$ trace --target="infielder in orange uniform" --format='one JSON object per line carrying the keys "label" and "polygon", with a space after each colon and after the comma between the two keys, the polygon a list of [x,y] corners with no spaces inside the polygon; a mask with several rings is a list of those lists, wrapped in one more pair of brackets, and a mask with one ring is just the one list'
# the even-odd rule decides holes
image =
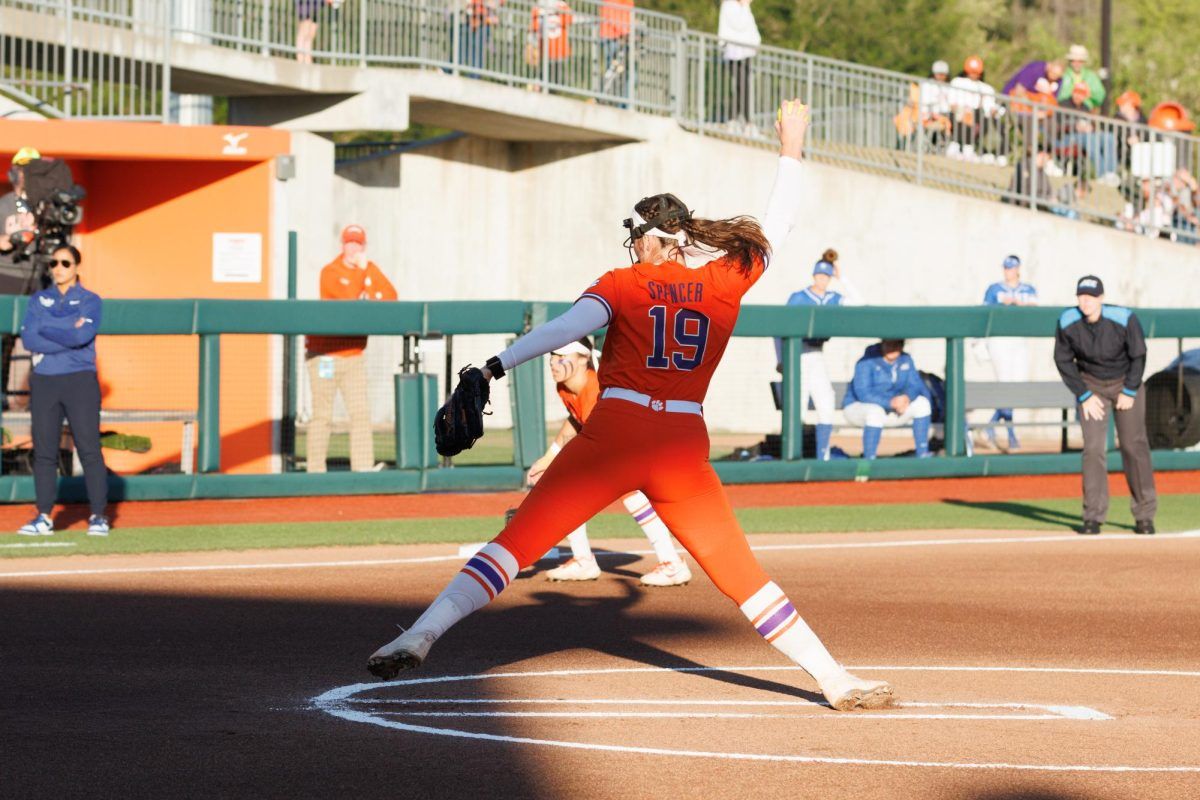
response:
{"label": "infielder in orange uniform", "polygon": [[[568,416],[547,452],[532,465],[528,475],[529,486],[535,486],[561,449],[579,433],[599,401],[600,385],[594,365],[591,341],[586,337],[562,346],[550,353],[550,370],[559,396],[568,412]],[[641,577],[641,585],[657,587],[681,586],[691,581],[691,572],[672,545],[670,533],[645,495],[638,490],[623,498],[624,505],[639,525],[655,550],[658,562],[655,568]],[[591,549],[585,523],[566,537],[573,556],[560,566],[547,571],[546,576],[550,581],[586,581],[598,579],[601,572]]]}
{"label": "infielder in orange uniform", "polygon": [[[523,567],[530,565],[563,537],[619,497],[637,489],[645,493],[665,523],[721,591],[736,603],[761,636],[812,675],[832,707],[840,710],[890,705],[893,689],[887,682],[860,680],[835,661],[783,591],[759,567],[711,465],[702,401],[735,325],[743,296],[765,272],[770,255],[785,239],[798,212],[803,144],[808,125],[808,109],[797,100],[782,105],[777,128],[782,146],[775,185],[762,225],[747,216],[715,221],[695,218],[673,195],[657,195],[638,202],[626,224],[636,263],[601,275],[567,313],[530,332],[488,363],[484,374],[497,379],[519,364],[542,355],[608,324],[599,377],[602,397],[581,433],[563,448],[503,531],[472,558],[407,632],[377,650],[367,662],[371,673],[386,679],[423,662],[436,640],[458,621],[495,599]],[[687,255],[718,251],[721,256],[695,269],[685,265]]]}

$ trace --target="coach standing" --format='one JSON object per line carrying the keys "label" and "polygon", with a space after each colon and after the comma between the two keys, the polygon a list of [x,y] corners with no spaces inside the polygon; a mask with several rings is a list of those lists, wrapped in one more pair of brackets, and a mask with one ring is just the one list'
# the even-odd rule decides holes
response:
{"label": "coach standing", "polygon": [[1131,310],[1103,304],[1104,288],[1101,279],[1089,274],[1077,281],[1077,307],[1066,310],[1060,317],[1056,331],[1055,362],[1065,383],[1078,400],[1084,442],[1083,459],[1083,524],[1079,533],[1098,534],[1107,514],[1109,502],[1106,458],[1108,409],[1115,406],[1115,422],[1125,475],[1131,494],[1136,534],[1153,534],[1157,499],[1145,422],[1145,392],[1142,383],[1147,351],[1141,324]]}
{"label": "coach standing", "polygon": [[108,536],[110,523],[105,515],[107,500],[107,472],[100,444],[100,415],[101,399],[96,368],[95,338],[101,321],[101,297],[81,287],[77,276],[82,255],[74,246],[59,247],[51,256],[49,270],[52,286],[30,296],[20,336],[32,354],[33,372],[30,382],[35,494],[38,515],[17,532],[24,535],[50,535],[54,530],[50,514],[56,497],[58,456],[64,416],[68,422],[83,468],[90,510],[88,535]]}

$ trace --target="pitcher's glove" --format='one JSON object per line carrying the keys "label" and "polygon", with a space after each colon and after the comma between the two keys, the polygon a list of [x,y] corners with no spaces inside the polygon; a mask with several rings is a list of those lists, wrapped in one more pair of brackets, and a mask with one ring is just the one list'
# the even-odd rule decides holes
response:
{"label": "pitcher's glove", "polygon": [[483,415],[491,413],[484,410],[489,401],[490,391],[489,382],[480,369],[468,366],[459,371],[459,382],[449,399],[438,411],[434,421],[434,429],[436,450],[440,455],[450,457],[470,448],[483,434]]}

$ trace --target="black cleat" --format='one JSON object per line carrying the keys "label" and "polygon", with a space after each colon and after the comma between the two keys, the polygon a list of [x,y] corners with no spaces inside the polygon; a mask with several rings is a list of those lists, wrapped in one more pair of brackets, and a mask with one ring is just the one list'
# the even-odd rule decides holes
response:
{"label": "black cleat", "polygon": [[1078,533],[1082,535],[1096,535],[1100,533],[1100,525],[1098,522],[1090,521],[1084,521],[1082,525],[1078,530]]}
{"label": "black cleat", "polygon": [[1152,520],[1140,520],[1136,522],[1135,529],[1136,534],[1152,535],[1156,533],[1156,531]]}

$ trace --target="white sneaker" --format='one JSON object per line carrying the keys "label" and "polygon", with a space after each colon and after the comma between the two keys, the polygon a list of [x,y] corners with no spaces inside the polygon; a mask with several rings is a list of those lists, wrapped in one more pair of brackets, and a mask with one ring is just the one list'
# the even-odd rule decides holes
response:
{"label": "white sneaker", "polygon": [[685,563],[680,562],[661,562],[651,571],[641,576],[640,583],[645,586],[660,587],[681,586],[685,585],[691,580],[692,576],[689,569]]}
{"label": "white sneaker", "polygon": [[430,649],[436,640],[433,634],[428,632],[418,632],[410,630],[404,632],[393,640],[377,650],[368,660],[368,670],[374,675],[384,680],[389,680],[395,677],[401,670],[419,667],[426,658]]}
{"label": "white sneaker", "polygon": [[110,524],[108,518],[102,515],[93,515],[89,517],[87,534],[90,536],[100,536],[105,537],[109,535],[110,529]]}
{"label": "white sneaker", "polygon": [[891,706],[894,702],[892,685],[884,681],[869,681],[858,678],[844,669],[841,674],[820,684],[822,692],[829,703],[835,710],[846,711],[856,708],[875,709]]}
{"label": "white sneaker", "polygon": [[582,559],[572,558],[560,566],[546,572],[546,578],[551,581],[587,581],[599,579],[601,572],[595,559]]}
{"label": "white sneaker", "polygon": [[47,535],[53,535],[54,531],[53,520],[46,514],[38,514],[38,516],[18,529],[17,533],[20,535],[32,536]]}

